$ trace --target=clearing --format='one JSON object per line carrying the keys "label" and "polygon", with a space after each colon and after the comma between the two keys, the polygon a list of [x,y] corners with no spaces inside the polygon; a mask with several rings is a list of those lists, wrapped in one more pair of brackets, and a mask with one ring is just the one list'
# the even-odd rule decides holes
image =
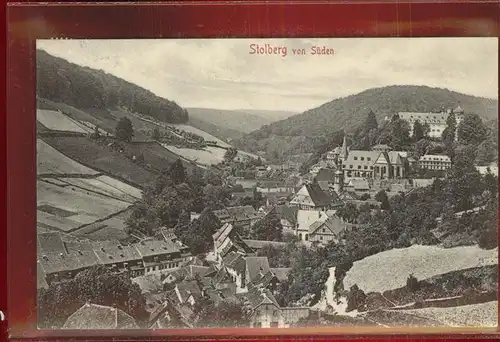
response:
{"label": "clearing", "polygon": [[344,288],[348,289],[356,283],[365,293],[374,292],[381,292],[406,286],[407,277],[412,274],[419,280],[426,279],[433,276],[463,269],[498,264],[498,248],[490,250],[484,250],[476,246],[464,246],[452,248],[444,248],[436,246],[427,246],[416,245],[401,249],[395,249],[379,253],[368,257],[354,263],[353,267],[348,271],[344,280]]}

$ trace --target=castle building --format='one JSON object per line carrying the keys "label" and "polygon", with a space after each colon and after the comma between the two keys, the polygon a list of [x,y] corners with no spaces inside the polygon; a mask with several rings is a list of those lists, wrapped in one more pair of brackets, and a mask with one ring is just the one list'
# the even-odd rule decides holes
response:
{"label": "castle building", "polygon": [[407,112],[399,112],[398,115],[401,119],[407,121],[410,126],[410,136],[413,135],[413,128],[416,121],[419,121],[422,125],[429,124],[429,129],[428,136],[434,138],[441,138],[444,131],[447,127],[447,121],[448,117],[452,111],[455,115],[457,124],[463,119],[464,114],[464,110],[459,106],[453,110],[449,110],[445,111],[444,109],[438,113]]}
{"label": "castle building", "polygon": [[446,170],[450,168],[451,168],[451,160],[449,156],[445,155],[430,155],[428,154],[421,157],[420,158],[418,162],[419,168],[423,169],[434,170]]}
{"label": "castle building", "polygon": [[[342,171],[344,180],[352,178],[390,179],[406,178],[408,170],[407,156],[407,152],[403,151],[391,151],[390,148],[379,145],[375,146],[376,150],[351,150],[347,145],[345,135],[340,153],[337,157],[337,168]],[[331,152],[338,151],[337,149]]]}

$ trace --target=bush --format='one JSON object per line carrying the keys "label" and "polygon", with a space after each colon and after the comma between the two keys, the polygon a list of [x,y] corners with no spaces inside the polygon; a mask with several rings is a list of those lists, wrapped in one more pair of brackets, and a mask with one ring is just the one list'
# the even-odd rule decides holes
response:
{"label": "bush", "polygon": [[349,312],[354,310],[358,310],[362,311],[365,305],[366,299],[366,295],[356,284],[351,287],[349,292],[347,296],[347,305],[346,312]]}

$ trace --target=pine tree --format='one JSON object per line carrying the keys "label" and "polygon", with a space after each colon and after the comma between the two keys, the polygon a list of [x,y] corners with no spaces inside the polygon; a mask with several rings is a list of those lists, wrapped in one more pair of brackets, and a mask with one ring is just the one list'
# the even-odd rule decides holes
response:
{"label": "pine tree", "polygon": [[172,180],[174,184],[178,184],[186,182],[187,174],[186,175],[186,170],[181,160],[177,159],[170,167],[169,171],[169,175]]}
{"label": "pine tree", "polygon": [[421,140],[424,136],[424,129],[421,123],[420,123],[418,119],[414,124],[413,129],[413,137],[415,141],[417,141]]}
{"label": "pine tree", "polygon": [[370,110],[367,116],[365,123],[365,131],[368,132],[373,129],[377,129],[378,127],[378,123],[375,114],[372,110]]}

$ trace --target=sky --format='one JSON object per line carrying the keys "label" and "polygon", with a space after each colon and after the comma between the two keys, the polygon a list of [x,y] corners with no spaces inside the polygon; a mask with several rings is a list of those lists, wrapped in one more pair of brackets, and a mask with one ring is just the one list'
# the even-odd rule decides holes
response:
{"label": "sky", "polygon": [[[498,42],[496,38],[387,38],[295,39],[190,39],[118,40],[39,40],[36,45],[47,52],[76,64],[102,70],[145,88],[184,107],[198,107],[224,109],[280,110],[298,112],[313,108],[331,100],[357,93],[370,88],[392,85],[423,85],[444,88],[472,95],[498,99]],[[287,48],[287,54],[252,54],[251,44]],[[334,55],[311,55],[313,45],[333,49]],[[305,49],[306,55],[295,55],[292,49]]]}

